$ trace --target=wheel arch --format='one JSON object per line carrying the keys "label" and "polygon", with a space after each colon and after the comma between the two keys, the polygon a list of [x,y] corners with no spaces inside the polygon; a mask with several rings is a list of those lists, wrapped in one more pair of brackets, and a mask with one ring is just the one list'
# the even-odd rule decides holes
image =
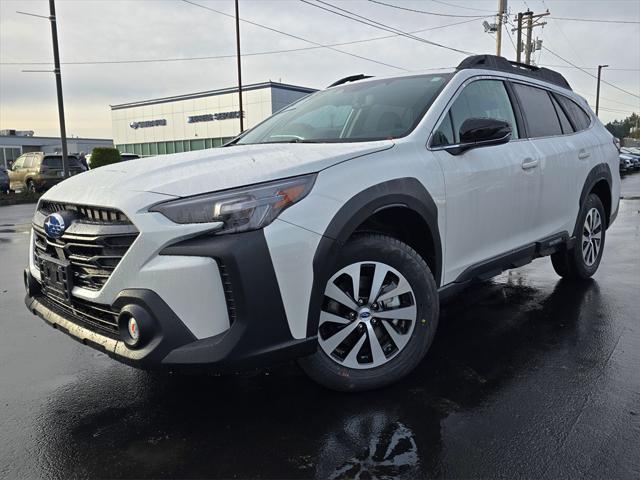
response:
{"label": "wheel arch", "polygon": [[[441,284],[442,261],[442,250],[438,222],[438,212],[436,204],[421,182],[411,176],[383,182],[372,186],[355,195],[340,208],[327,227],[316,250],[313,261],[313,285],[310,297],[307,327],[307,336],[315,336],[319,322],[320,306],[326,281],[330,278],[331,268],[340,249],[354,234],[364,231],[374,231],[388,234],[406,242],[422,256],[432,270],[437,287]],[[374,220],[382,221],[400,212],[401,217],[384,231],[372,227]],[[420,222],[416,225],[405,226],[393,234],[393,226],[402,225],[402,220]],[[419,243],[419,237],[421,232],[429,235],[423,245]]]}
{"label": "wheel arch", "polygon": [[[579,200],[579,208],[581,207],[589,194],[594,193],[599,197],[603,205],[605,212],[605,220],[607,228],[610,224],[611,216],[611,208],[613,203],[612,192],[612,177],[609,165],[605,163],[600,163],[592,168],[587,177],[583,186]],[[579,227],[577,218],[573,236],[576,237]]]}

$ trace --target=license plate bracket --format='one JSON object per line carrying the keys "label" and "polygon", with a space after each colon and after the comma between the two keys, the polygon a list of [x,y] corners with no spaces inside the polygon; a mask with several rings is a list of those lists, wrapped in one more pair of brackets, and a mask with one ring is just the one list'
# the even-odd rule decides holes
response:
{"label": "license plate bracket", "polygon": [[71,302],[71,293],[73,286],[73,278],[72,267],[69,261],[65,260],[61,260],[47,255],[41,255],[39,259],[39,264],[43,291],[46,295],[51,296],[70,304]]}

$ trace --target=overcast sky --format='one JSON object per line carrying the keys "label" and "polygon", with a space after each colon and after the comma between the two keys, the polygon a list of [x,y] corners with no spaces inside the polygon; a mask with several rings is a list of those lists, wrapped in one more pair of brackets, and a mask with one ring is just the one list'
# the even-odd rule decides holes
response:
{"label": "overcast sky", "polygon": [[[233,19],[178,0],[57,0],[61,62],[142,60],[234,55],[235,51],[235,29]],[[595,74],[597,64],[610,64],[602,78],[636,95],[635,97],[603,84],[601,92],[601,117],[605,122],[640,111],[640,23],[595,23],[554,19],[558,17],[620,20],[640,22],[640,0],[563,1],[559,0],[508,1],[511,14],[530,8],[537,13],[550,9],[547,26],[535,30],[535,36],[543,39],[544,46],[565,59]],[[68,135],[112,138],[109,105],[233,86],[237,79],[235,58],[214,59],[149,63],[85,65],[62,64],[62,74]],[[52,62],[51,34],[48,20],[17,14],[17,10],[48,16],[48,1],[0,0],[0,129],[34,130],[37,135],[59,135],[54,75],[47,73],[22,73],[24,69],[52,69],[52,65],[7,65],[12,62]],[[421,37],[453,48],[478,53],[495,53],[495,38],[483,31],[482,20],[464,16],[489,15],[496,10],[497,0],[418,0],[414,1],[382,0],[399,6],[455,16],[437,16],[397,9],[363,0],[325,0],[329,3],[405,32],[463,23],[418,33]],[[319,88],[349,74],[389,75],[402,70],[324,48],[243,57],[243,83],[253,83],[271,80]],[[296,0],[240,0],[240,17],[323,45],[369,39],[393,34],[335,15]],[[455,66],[466,55],[400,36],[334,48],[408,70]],[[241,27],[242,49],[245,54],[310,47],[310,43],[242,22]],[[595,104],[596,80],[575,68],[559,68],[575,90]],[[568,65],[545,49],[534,55],[541,65],[564,66]],[[232,0],[193,1],[233,15]],[[515,60],[515,51],[507,35],[503,37],[503,55]]]}

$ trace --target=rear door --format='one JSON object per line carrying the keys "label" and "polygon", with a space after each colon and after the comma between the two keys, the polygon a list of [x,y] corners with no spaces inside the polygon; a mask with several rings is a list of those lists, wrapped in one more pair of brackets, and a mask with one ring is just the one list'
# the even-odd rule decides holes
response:
{"label": "rear door", "polygon": [[[518,123],[510,96],[505,84],[501,79],[470,79],[458,94],[432,135],[430,147],[440,163],[445,177],[446,199],[446,236],[444,257],[445,272],[444,283],[454,281],[467,268],[523,246],[531,242],[532,215],[537,208],[540,191],[540,176],[536,168],[522,168],[529,163],[535,162],[535,151],[527,140],[520,138],[522,130]],[[467,118],[493,118],[506,121],[512,126],[512,140],[506,144],[472,149],[455,156],[441,148],[459,143],[459,128]]]}
{"label": "rear door", "polygon": [[573,135],[573,129],[564,112],[548,90],[524,83],[512,83],[521,106],[529,140],[537,152],[536,156],[539,160],[538,167],[541,177],[541,191],[539,208],[533,213],[534,229],[533,236],[537,240],[565,231],[567,220],[574,205],[570,205],[569,198],[576,198],[576,169],[578,165],[578,152],[586,147],[582,138]]}

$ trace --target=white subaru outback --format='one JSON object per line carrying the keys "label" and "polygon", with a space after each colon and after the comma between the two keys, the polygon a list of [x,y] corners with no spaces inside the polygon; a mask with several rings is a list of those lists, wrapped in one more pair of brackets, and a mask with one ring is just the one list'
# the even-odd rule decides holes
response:
{"label": "white subaru outback", "polygon": [[617,214],[619,193],[618,152],[613,138],[561,75],[548,69],[518,65],[496,56],[470,56],[452,71],[381,78],[349,77],[288,107],[221,148],[145,159],[98,168],[60,183],[41,198],[34,217],[28,269],[24,270],[28,308],[58,329],[116,359],[140,368],[235,370],[295,358],[312,379],[338,390],[361,390],[384,386],[408,374],[423,359],[436,333],[440,301],[470,284],[548,254],[558,275],[577,280],[593,276],[602,257],[606,232]]}

